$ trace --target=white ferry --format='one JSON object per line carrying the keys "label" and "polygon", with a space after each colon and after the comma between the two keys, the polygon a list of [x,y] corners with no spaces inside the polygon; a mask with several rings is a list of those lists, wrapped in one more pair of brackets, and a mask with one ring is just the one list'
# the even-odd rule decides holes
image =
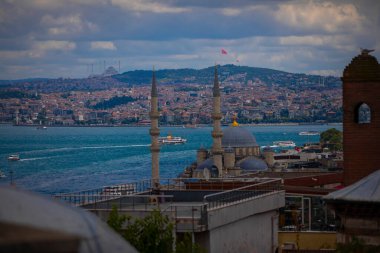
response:
{"label": "white ferry", "polygon": [[302,136],[308,136],[319,135],[321,134],[317,131],[306,131],[302,132],[299,132],[299,135]]}
{"label": "white ferry", "polygon": [[291,141],[277,141],[273,142],[273,145],[279,147],[294,147],[296,146],[295,142]]}
{"label": "white ferry", "polygon": [[20,160],[20,158],[18,154],[13,154],[9,156],[8,159],[10,161],[16,161]]}
{"label": "white ferry", "polygon": [[186,143],[187,139],[185,139],[181,137],[175,137],[169,134],[168,136],[164,137],[158,137],[160,138],[158,140],[160,144],[167,144],[171,145],[182,144]]}

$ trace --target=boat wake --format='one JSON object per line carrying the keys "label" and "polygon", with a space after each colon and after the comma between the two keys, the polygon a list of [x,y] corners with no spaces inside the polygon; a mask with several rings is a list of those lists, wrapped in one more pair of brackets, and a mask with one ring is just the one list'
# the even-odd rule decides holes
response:
{"label": "boat wake", "polygon": [[134,145],[127,145],[111,146],[89,146],[85,147],[73,148],[74,149],[104,149],[121,148],[138,147],[147,147],[151,145],[149,144],[136,144]]}
{"label": "boat wake", "polygon": [[26,158],[18,160],[21,162],[26,161],[33,161],[38,160],[49,159],[53,157],[36,157],[34,158]]}
{"label": "boat wake", "polygon": [[123,148],[142,147],[147,147],[151,145],[149,144],[133,144],[131,145],[126,145],[106,146],[93,146],[73,147],[56,148],[52,149],[43,149],[35,150],[20,152],[22,154],[41,153],[50,153],[54,152],[71,151],[77,150],[96,149],[112,149]]}

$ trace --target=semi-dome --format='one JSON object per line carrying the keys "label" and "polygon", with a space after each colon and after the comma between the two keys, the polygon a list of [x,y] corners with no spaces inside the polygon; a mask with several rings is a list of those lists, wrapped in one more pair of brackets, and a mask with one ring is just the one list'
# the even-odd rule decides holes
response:
{"label": "semi-dome", "polygon": [[226,148],[229,147],[235,148],[236,147],[251,147],[258,146],[258,145],[254,136],[246,129],[242,127],[238,126],[233,126],[229,127],[223,131],[222,143],[222,147]]}
{"label": "semi-dome", "polygon": [[210,168],[215,165],[214,164],[213,158],[209,158],[205,160],[202,163],[198,164],[196,170],[198,170],[199,171],[204,169],[205,168]]}
{"label": "semi-dome", "polygon": [[218,169],[214,164],[213,158],[209,158],[199,164],[198,165],[195,171],[197,173],[203,173],[204,170],[207,169],[212,177],[217,177],[218,175]]}
{"label": "semi-dome", "polygon": [[261,159],[251,156],[248,157],[242,160],[237,164],[242,170],[247,171],[264,171],[268,169],[268,166],[266,162]]}

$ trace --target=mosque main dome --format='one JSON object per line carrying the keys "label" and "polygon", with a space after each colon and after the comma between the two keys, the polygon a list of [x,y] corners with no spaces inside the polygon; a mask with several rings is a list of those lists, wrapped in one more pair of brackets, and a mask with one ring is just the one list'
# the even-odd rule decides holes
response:
{"label": "mosque main dome", "polygon": [[223,131],[222,143],[222,147],[225,148],[231,147],[232,148],[253,147],[258,146],[258,145],[254,136],[246,129],[242,127],[238,126],[231,126],[229,127]]}

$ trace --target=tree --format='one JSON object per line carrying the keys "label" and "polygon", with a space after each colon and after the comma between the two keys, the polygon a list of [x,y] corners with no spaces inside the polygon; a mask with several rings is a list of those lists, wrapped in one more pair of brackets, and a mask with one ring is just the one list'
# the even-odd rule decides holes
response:
{"label": "tree", "polygon": [[[158,253],[162,252],[173,253],[173,246],[174,240],[173,231],[174,225],[166,215],[162,215],[159,210],[155,209],[148,215],[143,218],[132,218],[131,216],[119,215],[116,206],[113,206],[112,210],[107,221],[108,225],[120,234],[136,248],[140,253]],[[192,243],[191,237],[189,234],[185,234],[183,240],[176,241],[176,253],[203,253],[207,252],[197,244]]]}
{"label": "tree", "polygon": [[120,234],[122,233],[122,227],[126,220],[127,220],[127,216],[118,214],[118,211],[116,206],[113,206],[108,219],[107,222],[107,224],[117,232]]}
{"label": "tree", "polygon": [[144,253],[144,252],[149,253],[172,252],[173,242],[174,241],[173,234],[173,223],[171,223],[168,217],[161,214],[159,210],[153,210],[149,215],[141,219],[137,218],[136,217],[135,222],[129,224],[126,229],[124,233],[124,238],[130,242],[139,252]]}
{"label": "tree", "polygon": [[331,128],[321,133],[320,138],[320,143],[321,143],[323,147],[328,147],[330,150],[335,151],[340,151],[343,149],[343,145],[342,143],[343,139],[343,135],[342,132],[334,128]]}

